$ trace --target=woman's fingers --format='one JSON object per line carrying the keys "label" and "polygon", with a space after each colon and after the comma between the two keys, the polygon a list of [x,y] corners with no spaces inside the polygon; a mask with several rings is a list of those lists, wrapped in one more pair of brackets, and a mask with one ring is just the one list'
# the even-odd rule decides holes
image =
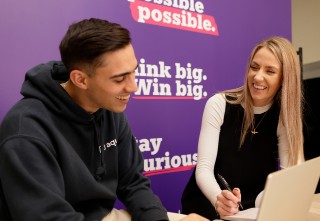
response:
{"label": "woman's fingers", "polygon": [[241,192],[239,188],[234,188],[233,190],[233,194],[237,197],[239,201],[238,202],[239,207],[240,205],[240,209],[243,209],[241,202]]}
{"label": "woman's fingers", "polygon": [[217,201],[215,205],[216,209],[217,212],[221,215],[232,215],[238,212],[239,210],[239,206],[238,204],[239,200],[232,192],[225,190],[223,190],[217,197]]}

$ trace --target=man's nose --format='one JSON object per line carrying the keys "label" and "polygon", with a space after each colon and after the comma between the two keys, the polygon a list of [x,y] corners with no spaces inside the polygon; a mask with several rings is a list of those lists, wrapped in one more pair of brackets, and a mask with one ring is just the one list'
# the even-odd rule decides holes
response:
{"label": "man's nose", "polygon": [[138,89],[135,78],[135,75],[133,74],[129,76],[131,77],[130,78],[126,87],[126,90],[131,93],[134,92],[136,92]]}

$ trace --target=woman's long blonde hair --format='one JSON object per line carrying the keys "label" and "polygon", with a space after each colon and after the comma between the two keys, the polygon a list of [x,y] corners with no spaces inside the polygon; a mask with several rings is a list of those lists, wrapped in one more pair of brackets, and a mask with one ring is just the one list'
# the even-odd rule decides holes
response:
{"label": "woman's long blonde hair", "polygon": [[248,79],[247,78],[251,63],[257,51],[263,48],[269,49],[279,61],[282,68],[282,85],[274,98],[274,102],[278,102],[280,105],[280,114],[279,119],[283,124],[286,130],[286,134],[288,138],[289,149],[288,158],[288,165],[293,165],[297,164],[301,156],[303,157],[303,131],[302,120],[303,98],[300,65],[296,49],[293,46],[290,41],[284,38],[275,36],[262,41],[253,49],[248,61],[244,86],[235,89],[223,91],[225,95],[232,97],[232,99],[227,99],[227,102],[235,104],[242,104],[244,107],[244,118],[240,141],[241,146],[249,129],[254,126],[254,122],[253,101],[249,90]]}

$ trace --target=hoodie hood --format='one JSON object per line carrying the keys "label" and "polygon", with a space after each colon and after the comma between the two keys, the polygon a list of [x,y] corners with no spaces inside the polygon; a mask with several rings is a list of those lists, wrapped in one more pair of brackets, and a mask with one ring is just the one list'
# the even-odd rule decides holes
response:
{"label": "hoodie hood", "polygon": [[[78,123],[88,124],[91,120],[92,116],[72,100],[72,99],[61,86],[60,84],[68,80],[69,78],[69,74],[66,69],[63,63],[59,61],[52,61],[45,64],[41,64],[27,71],[20,93],[26,98],[34,98],[39,100],[42,102],[50,109],[54,112],[60,115],[63,115],[66,119],[74,121]],[[99,115],[98,113],[95,115]]]}
{"label": "hoodie hood", "polygon": [[102,111],[100,110],[93,114],[87,113],[83,108],[76,104],[60,84],[68,80],[69,79],[69,75],[63,63],[58,61],[52,61],[45,64],[41,64],[29,70],[26,74],[25,80],[22,86],[21,93],[24,97],[24,99],[33,98],[39,100],[56,115],[62,116],[68,122],[72,121],[74,123],[79,124],[92,125],[94,131],[93,132],[95,138],[91,141],[94,143],[96,159],[96,168],[94,173],[97,180],[100,180],[105,171],[103,157],[103,153],[97,148],[103,144],[100,134],[101,122],[99,119],[101,119]]}

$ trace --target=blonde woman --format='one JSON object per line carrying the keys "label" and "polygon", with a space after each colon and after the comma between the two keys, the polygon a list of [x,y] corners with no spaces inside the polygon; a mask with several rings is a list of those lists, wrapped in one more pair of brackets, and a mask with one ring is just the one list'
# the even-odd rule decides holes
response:
{"label": "blonde woman", "polygon": [[[197,166],[182,196],[182,212],[186,214],[193,212],[214,220],[219,215],[230,215],[238,213],[240,204],[245,209],[253,206],[257,195],[263,190],[267,175],[281,168],[285,168],[303,161],[302,106],[302,98],[300,66],[296,50],[287,39],[280,37],[271,37],[259,43],[253,50],[248,62],[244,86],[235,89],[224,91],[213,96],[208,100],[204,110],[198,148],[198,161]],[[218,174],[224,177],[232,188],[232,192],[226,191],[218,178]]]}

